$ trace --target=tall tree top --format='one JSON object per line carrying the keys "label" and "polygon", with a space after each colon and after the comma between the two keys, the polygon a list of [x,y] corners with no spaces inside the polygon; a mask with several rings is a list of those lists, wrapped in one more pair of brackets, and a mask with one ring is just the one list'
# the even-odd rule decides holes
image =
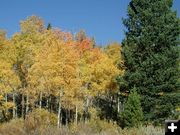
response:
{"label": "tall tree top", "polygon": [[86,40],[87,35],[86,37],[86,34],[84,30],[80,30],[75,36],[75,39],[80,42],[82,42],[85,38]]}
{"label": "tall tree top", "polygon": [[5,30],[1,30],[0,28],[0,41],[3,40],[7,39],[6,38],[6,31]]}
{"label": "tall tree top", "polygon": [[25,20],[20,22],[21,28],[21,32],[24,33],[31,33],[38,32],[42,33],[45,29],[44,25],[44,21],[40,18],[41,17],[35,16],[34,15],[29,17]]}

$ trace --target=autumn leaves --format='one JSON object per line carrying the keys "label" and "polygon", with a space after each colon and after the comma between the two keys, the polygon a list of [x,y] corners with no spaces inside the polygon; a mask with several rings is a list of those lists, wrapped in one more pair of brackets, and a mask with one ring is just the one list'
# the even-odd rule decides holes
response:
{"label": "autumn leaves", "polygon": [[[122,65],[122,62],[120,58],[120,47],[117,43],[106,48],[95,47],[93,41],[85,35],[84,31],[80,31],[75,37],[70,33],[55,29],[46,30],[42,20],[36,16],[32,16],[21,22],[21,32],[16,34],[9,40],[5,39],[0,41],[1,45],[1,54],[6,53],[5,55],[6,59],[3,59],[4,55],[0,57],[1,64],[0,67],[0,94],[2,98],[0,98],[1,107],[7,102],[12,102],[14,106],[7,108],[3,108],[2,110],[10,113],[8,117],[12,117],[10,111],[12,108],[14,113],[13,117],[20,116],[24,117],[31,111],[35,108],[44,108],[59,115],[57,124],[59,127],[62,122],[62,110],[66,110],[65,112],[71,112],[71,116],[66,116],[67,121],[74,121],[77,123],[80,118],[78,117],[82,117],[85,110],[92,106],[91,101],[96,97],[102,95],[106,96],[109,93],[113,93],[118,90],[117,85],[115,80],[117,76],[123,74],[123,69],[118,65]],[[7,43],[3,44],[1,43],[6,41]],[[17,102],[18,98],[21,102]],[[4,100],[5,97],[8,100]]]}

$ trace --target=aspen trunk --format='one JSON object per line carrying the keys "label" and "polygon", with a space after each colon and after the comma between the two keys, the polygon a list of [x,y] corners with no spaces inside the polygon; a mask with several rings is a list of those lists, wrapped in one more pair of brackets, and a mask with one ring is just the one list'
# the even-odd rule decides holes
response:
{"label": "aspen trunk", "polygon": [[61,102],[59,102],[58,115],[58,125],[57,123],[58,127],[59,128],[61,124]]}
{"label": "aspen trunk", "polygon": [[15,94],[13,92],[13,105],[14,103],[13,112],[13,119],[17,118],[16,117],[16,107],[15,98]]}
{"label": "aspen trunk", "polygon": [[78,106],[76,104],[76,109],[75,118],[75,122],[77,126],[78,123]]}
{"label": "aspen trunk", "polygon": [[40,92],[40,98],[39,105],[39,109],[43,108],[42,107],[42,92]]}
{"label": "aspen trunk", "polygon": [[[6,105],[8,101],[8,97],[6,92],[5,94],[5,101]],[[7,109],[5,109],[5,116],[7,113]]]}
{"label": "aspen trunk", "polygon": [[52,107],[52,100],[50,95],[49,104],[49,109],[51,113]]}
{"label": "aspen trunk", "polygon": [[[71,110],[69,110],[68,113],[68,120],[70,120],[71,116]],[[69,121],[68,122],[69,124]]]}
{"label": "aspen trunk", "polygon": [[85,116],[85,123],[87,123],[87,119],[89,106],[89,98],[87,98],[86,103]]}
{"label": "aspen trunk", "polygon": [[27,92],[26,104],[26,115],[28,113],[29,109],[29,94]]}
{"label": "aspen trunk", "polygon": [[15,114],[16,119],[18,117],[17,106],[16,106],[15,110],[16,108]]}
{"label": "aspen trunk", "polygon": [[113,106],[113,96],[111,96],[110,99],[111,103],[110,101],[110,118],[112,118],[112,114]]}
{"label": "aspen trunk", "polygon": [[66,110],[66,127],[68,127],[68,110]]}
{"label": "aspen trunk", "polygon": [[57,127],[60,128],[61,126],[61,93],[60,91],[59,99],[59,103],[58,112],[58,116]]}
{"label": "aspen trunk", "polygon": [[46,103],[46,107],[48,111],[49,109],[49,97],[47,97]]}
{"label": "aspen trunk", "polygon": [[6,104],[8,100],[7,93],[5,93],[5,102]]}
{"label": "aspen trunk", "polygon": [[22,108],[21,112],[23,119],[24,117],[24,95],[22,93]]}

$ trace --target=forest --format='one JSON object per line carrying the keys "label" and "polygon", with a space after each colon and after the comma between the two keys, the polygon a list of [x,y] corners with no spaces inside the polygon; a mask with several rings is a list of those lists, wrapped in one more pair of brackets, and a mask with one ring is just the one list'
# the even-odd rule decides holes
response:
{"label": "forest", "polygon": [[173,0],[150,0],[146,1],[132,0],[127,9],[127,18],[123,18],[123,23],[126,28],[125,34],[125,38],[121,43],[113,42],[106,45],[100,46],[96,43],[95,38],[87,36],[85,30],[81,30],[75,34],[53,27],[50,22],[46,27],[43,18],[35,15],[30,16],[25,19],[20,21],[20,31],[14,34],[9,39],[6,35],[6,30],[0,29],[0,135],[164,135],[164,122],[168,119],[180,119],[180,83],[179,50],[180,20],[176,12],[172,10]]}

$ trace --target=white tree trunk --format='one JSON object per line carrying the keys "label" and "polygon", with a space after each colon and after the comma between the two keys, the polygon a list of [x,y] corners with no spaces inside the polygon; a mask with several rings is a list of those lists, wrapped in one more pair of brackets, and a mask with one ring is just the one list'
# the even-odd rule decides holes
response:
{"label": "white tree trunk", "polygon": [[39,109],[43,108],[42,107],[42,92],[40,92],[40,98],[39,105]]}
{"label": "white tree trunk", "polygon": [[13,110],[13,119],[17,118],[16,117],[16,107],[15,98],[15,94],[13,92],[13,101],[14,105]]}
{"label": "white tree trunk", "polygon": [[49,110],[49,100],[47,96],[46,105],[47,110]]}
{"label": "white tree trunk", "polygon": [[8,100],[7,97],[7,93],[5,93],[5,102],[6,104]]}
{"label": "white tree trunk", "polygon": [[66,127],[68,127],[68,110],[66,108]]}
{"label": "white tree trunk", "polygon": [[85,123],[87,123],[87,119],[89,106],[89,97],[87,97],[86,103],[85,116]]}
{"label": "white tree trunk", "polygon": [[29,94],[27,92],[26,104],[26,115],[28,113],[29,109]]}
{"label": "white tree trunk", "polygon": [[21,109],[22,113],[22,117],[24,117],[24,95],[22,93],[22,111]]}
{"label": "white tree trunk", "polygon": [[78,105],[76,105],[76,109],[75,118],[75,122],[77,126],[78,123]]}
{"label": "white tree trunk", "polygon": [[[5,101],[6,105],[8,101],[7,97],[7,93],[5,93]],[[5,116],[7,113],[7,109],[5,109]]]}
{"label": "white tree trunk", "polygon": [[117,106],[118,108],[117,109],[119,115],[120,109],[119,97],[118,96],[117,103],[118,103]]}
{"label": "white tree trunk", "polygon": [[61,126],[61,91],[59,94],[59,103],[58,112],[58,116],[57,127],[60,128]]}

